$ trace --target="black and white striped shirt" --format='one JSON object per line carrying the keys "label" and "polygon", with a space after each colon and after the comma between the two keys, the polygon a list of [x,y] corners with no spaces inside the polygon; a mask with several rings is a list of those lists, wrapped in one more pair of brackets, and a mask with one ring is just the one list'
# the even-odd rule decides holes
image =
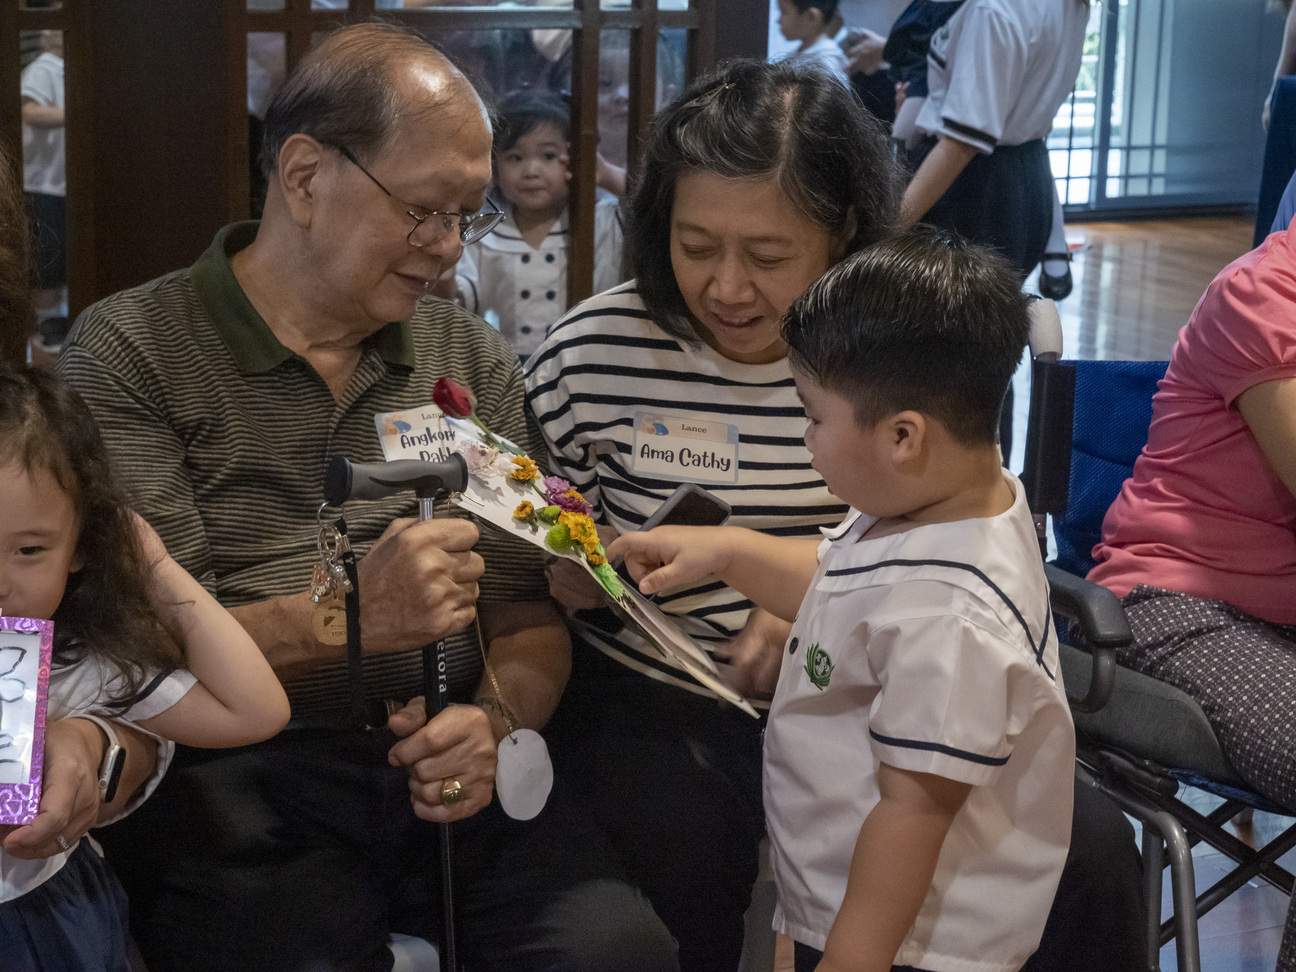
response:
{"label": "black and white striped shirt", "polygon": [[[553,473],[569,479],[596,508],[596,518],[622,532],[635,530],[683,481],[697,482],[732,506],[731,524],[782,536],[818,536],[818,527],[838,523],[846,511],[811,467],[803,439],[806,422],[786,360],[758,365],[731,362],[703,343],[693,346],[670,337],[650,320],[633,282],[582,302],[555,326],[526,366],[527,401],[542,430],[550,454]],[[681,627],[704,645],[729,639],[741,631],[752,603],[717,581],[661,594],[656,600],[664,610],[681,618]],[[578,622],[577,633],[635,668],[700,692],[696,683],[681,678],[658,653],[623,631],[615,642]]]}
{"label": "black and white striped shirt", "polygon": [[[359,462],[383,460],[374,414],[429,405],[436,379],[450,374],[477,394],[479,415],[495,432],[528,443],[523,407],[523,385],[515,354],[491,327],[447,301],[423,301],[410,322],[390,324],[367,340],[347,389],[338,400],[312,366],[282,345],[245,297],[229,265],[229,257],[254,239],[256,223],[226,227],[194,266],[104,299],[83,313],[59,362],[59,371],[90,404],[133,505],[157,530],[173,556],[226,606],[236,606],[307,589],[316,557],[316,513],[322,499],[326,459],[337,453]],[[488,567],[479,585],[482,602],[542,601],[548,598],[540,550],[483,525],[477,549]],[[346,712],[346,662],[340,659],[286,684],[295,717]],[[365,692],[372,700],[407,699],[422,692],[420,652],[365,656]],[[345,510],[351,542],[361,556],[394,518],[417,515],[411,493],[379,501],[351,501]],[[451,686],[457,697],[474,690],[483,666],[471,628],[447,640]],[[438,514],[464,515],[439,503]]]}

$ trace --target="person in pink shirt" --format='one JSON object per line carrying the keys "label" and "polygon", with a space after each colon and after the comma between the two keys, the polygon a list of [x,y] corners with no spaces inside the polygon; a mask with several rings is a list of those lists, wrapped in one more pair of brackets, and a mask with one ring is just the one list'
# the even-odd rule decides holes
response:
{"label": "person in pink shirt", "polygon": [[[1271,234],[1262,245],[1225,268],[1210,285],[1177,340],[1166,374],[1154,399],[1149,440],[1106,518],[1089,578],[1121,595],[1135,638],[1121,662],[1180,688],[1200,702],[1235,770],[1259,792],[1296,812],[1296,230]],[[1288,913],[1277,969],[1296,970],[1296,908]]]}

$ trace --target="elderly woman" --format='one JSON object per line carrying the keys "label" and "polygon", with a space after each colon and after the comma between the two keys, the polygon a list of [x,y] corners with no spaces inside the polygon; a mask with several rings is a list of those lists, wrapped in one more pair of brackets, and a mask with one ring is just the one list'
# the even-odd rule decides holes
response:
{"label": "elderly woman", "polygon": [[[827,490],[804,445],[805,420],[780,335],[780,318],[801,291],[847,254],[882,239],[898,212],[899,184],[886,136],[845,87],[813,67],[737,62],[698,82],[658,115],[632,202],[627,239],[636,281],[583,302],[553,327],[526,367],[528,402],[551,450],[553,473],[566,477],[592,504],[608,534],[636,529],[681,483],[694,481],[730,504],[734,523],[784,536],[817,536],[819,527],[839,523],[846,507]],[[568,762],[585,782],[580,795],[595,810],[613,851],[679,942],[683,970],[736,969],[762,832],[761,723],[715,702],[713,696],[628,631],[577,614],[573,676],[552,727],[557,759]],[[749,692],[772,688],[788,627],[718,582],[670,592],[658,604],[720,662],[732,662],[734,681]],[[1086,842],[1120,854],[1134,905],[1125,910],[1137,944],[1137,855],[1123,823],[1109,803],[1097,813],[1117,828],[1113,835]],[[555,576],[554,593],[571,608],[595,607],[598,594]],[[1099,899],[1107,903],[1132,900],[1111,894],[1109,873]],[[1086,968],[1123,967],[1106,954]],[[1085,914],[1071,923],[1112,920]],[[706,462],[682,462],[680,457],[706,455]]]}

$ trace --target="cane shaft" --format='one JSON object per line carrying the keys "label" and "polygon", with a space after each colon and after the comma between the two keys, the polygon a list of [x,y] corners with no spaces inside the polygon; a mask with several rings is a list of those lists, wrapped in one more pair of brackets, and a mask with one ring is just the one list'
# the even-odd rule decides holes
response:
{"label": "cane shaft", "polygon": [[[454,887],[452,833],[450,823],[437,823],[439,837],[442,896],[443,900],[442,967],[449,972],[459,972],[456,953],[454,907]],[[422,650],[424,694],[429,720],[444,711],[448,702],[448,688],[446,646],[444,639],[440,639],[433,645],[426,645]],[[419,496],[419,520],[434,519],[434,498]]]}

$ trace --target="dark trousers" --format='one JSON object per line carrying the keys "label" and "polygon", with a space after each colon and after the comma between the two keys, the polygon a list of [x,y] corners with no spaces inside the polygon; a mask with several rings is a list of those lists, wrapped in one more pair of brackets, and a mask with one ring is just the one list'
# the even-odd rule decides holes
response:
{"label": "dark trousers", "polygon": [[1258,192],[1256,221],[1252,247],[1258,247],[1270,233],[1275,216],[1288,183],[1296,169],[1296,77],[1284,77],[1276,80],[1273,86],[1270,125],[1266,138],[1260,187]]}
{"label": "dark trousers", "polygon": [[737,969],[743,941],[743,919],[759,867],[759,847],[764,831],[761,779],[762,722],[716,701],[658,681],[632,670],[576,639],[573,675],[551,727],[557,738],[554,751],[564,761],[559,773],[575,784],[574,798],[592,810],[620,866],[645,895],[678,942],[681,969],[703,972]]}
{"label": "dark trousers", "polygon": [[[393,961],[385,943],[393,930],[438,941],[441,917],[436,827],[413,816],[405,771],[385,762],[391,734],[293,728],[258,746],[218,751],[182,750],[156,794],[134,814],[102,832],[104,844],[131,897],[132,927],[152,972],[389,970]],[[454,826],[457,936],[462,964],[473,972],[537,970],[677,970],[674,944],[647,904],[601,853],[598,832],[557,793],[545,811],[528,823],[507,819],[497,804]]]}

